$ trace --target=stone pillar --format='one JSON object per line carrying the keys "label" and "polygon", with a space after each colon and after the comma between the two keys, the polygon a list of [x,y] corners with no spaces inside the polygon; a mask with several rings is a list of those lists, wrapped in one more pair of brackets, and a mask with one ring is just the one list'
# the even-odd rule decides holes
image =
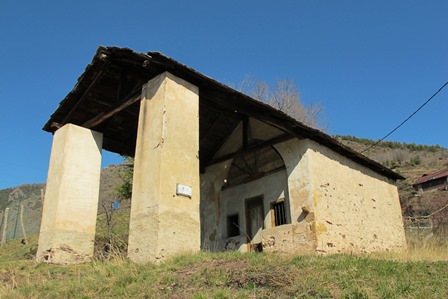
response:
{"label": "stone pillar", "polygon": [[200,227],[199,200],[200,196],[199,175],[199,92],[197,87],[169,73],[165,72],[151,80],[144,86],[142,92],[134,166],[133,189],[129,236],[128,255],[131,260],[138,263],[157,262],[171,254],[200,251]]}
{"label": "stone pillar", "polygon": [[102,133],[95,132],[72,124],[67,124],[55,132],[53,140],[45,196],[39,239],[39,244],[36,258],[37,262],[44,262],[60,264],[68,264],[89,261],[93,254],[99,191],[101,165]]}

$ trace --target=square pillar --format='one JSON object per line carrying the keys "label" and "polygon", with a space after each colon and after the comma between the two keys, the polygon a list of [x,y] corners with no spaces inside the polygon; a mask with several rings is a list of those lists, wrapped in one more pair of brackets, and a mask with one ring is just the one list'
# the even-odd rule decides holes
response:
{"label": "square pillar", "polygon": [[55,132],[53,139],[43,210],[36,261],[60,264],[69,264],[89,261],[93,254],[98,202],[101,165],[102,133],[97,132],[74,125],[67,124]]}
{"label": "square pillar", "polygon": [[131,214],[129,235],[128,256],[131,260],[138,263],[157,262],[167,256],[187,252],[195,252],[200,250],[200,224],[199,201],[200,196],[199,175],[199,92],[197,87],[169,73],[165,72],[151,80],[143,87],[139,118],[134,168]]}

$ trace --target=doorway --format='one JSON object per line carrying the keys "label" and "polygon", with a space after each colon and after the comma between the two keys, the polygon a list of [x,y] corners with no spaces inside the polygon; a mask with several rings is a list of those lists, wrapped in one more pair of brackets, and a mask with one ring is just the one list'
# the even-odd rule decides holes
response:
{"label": "doorway", "polygon": [[261,232],[264,227],[264,217],[263,200],[263,196],[258,196],[246,200],[246,221],[248,249],[251,251],[262,252],[262,247],[261,245],[262,241]]}

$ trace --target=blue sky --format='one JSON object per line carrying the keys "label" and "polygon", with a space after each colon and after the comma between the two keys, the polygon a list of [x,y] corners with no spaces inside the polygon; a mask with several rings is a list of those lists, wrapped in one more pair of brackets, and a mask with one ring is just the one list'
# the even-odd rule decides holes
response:
{"label": "blue sky", "polygon": [[[46,179],[52,136],[40,130],[59,103],[72,88],[100,45],[128,47],[140,52],[159,51],[223,83],[236,83],[248,77],[269,82],[287,79],[296,81],[305,104],[318,101],[325,106],[331,134],[350,135],[374,139],[381,138],[408,116],[448,80],[447,1],[185,1],[11,1],[0,1],[0,139],[0,189],[25,183],[44,182]],[[448,146],[447,132],[448,86],[403,127],[387,139],[396,141]],[[104,153],[103,164],[118,163],[121,159],[114,154]]]}

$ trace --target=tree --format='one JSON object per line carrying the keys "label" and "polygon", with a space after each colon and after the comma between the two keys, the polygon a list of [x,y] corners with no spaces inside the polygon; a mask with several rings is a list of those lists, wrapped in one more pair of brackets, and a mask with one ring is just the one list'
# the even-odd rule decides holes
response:
{"label": "tree", "polygon": [[130,199],[132,195],[132,187],[133,173],[134,157],[124,156],[123,168],[119,175],[123,183],[115,187],[115,194],[118,198],[120,201],[124,199]]}
{"label": "tree", "polygon": [[271,87],[264,81],[259,81],[246,79],[239,84],[236,89],[255,99],[267,104],[285,113],[306,125],[324,131],[328,128],[323,118],[324,106],[318,102],[306,106],[301,100],[297,86],[293,80],[278,80],[275,85],[276,86]]}

